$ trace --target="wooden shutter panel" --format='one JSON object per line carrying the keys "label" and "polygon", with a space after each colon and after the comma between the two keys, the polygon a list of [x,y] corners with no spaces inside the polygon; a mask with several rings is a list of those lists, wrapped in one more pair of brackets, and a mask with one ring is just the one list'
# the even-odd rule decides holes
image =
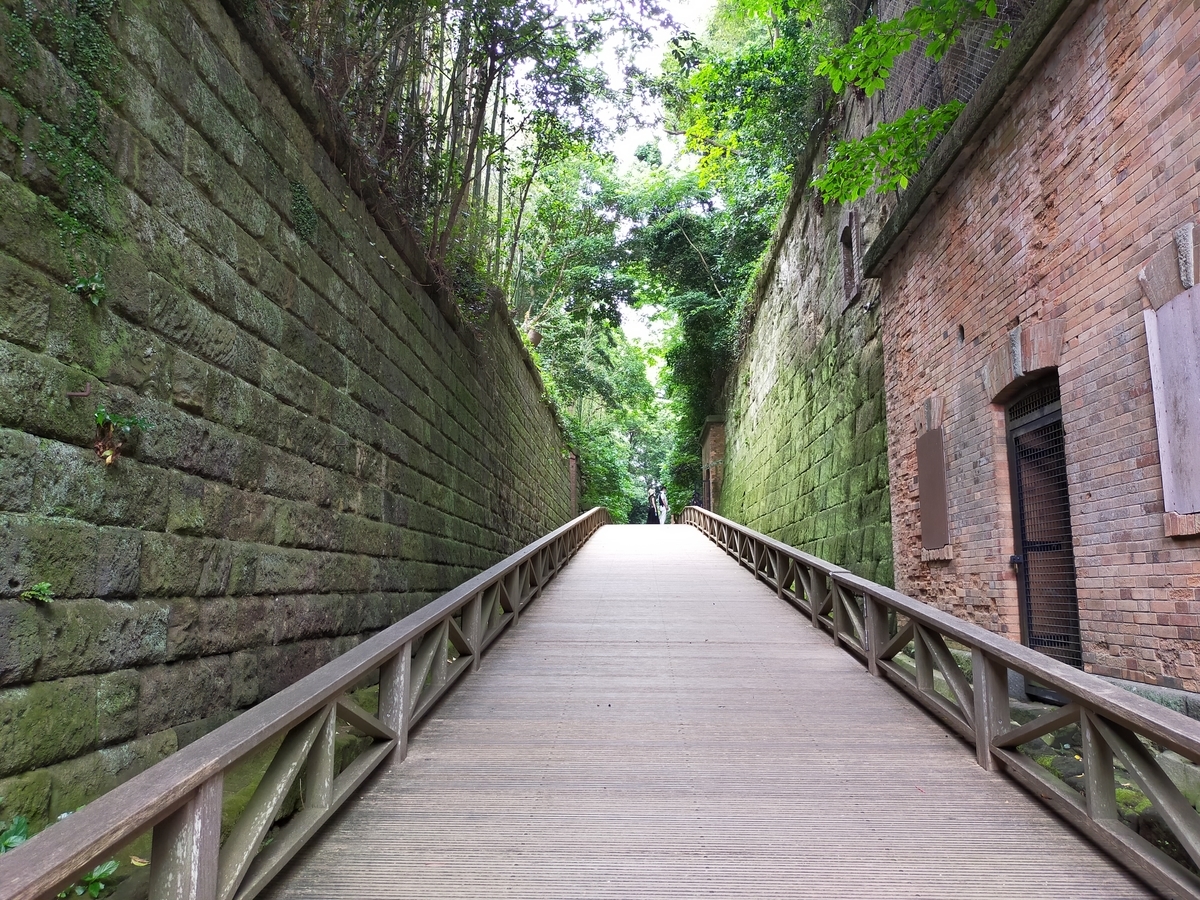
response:
{"label": "wooden shutter panel", "polygon": [[950,544],[948,525],[948,502],[942,427],[937,427],[926,431],[917,438],[918,479],[922,544],[924,550],[940,550]]}

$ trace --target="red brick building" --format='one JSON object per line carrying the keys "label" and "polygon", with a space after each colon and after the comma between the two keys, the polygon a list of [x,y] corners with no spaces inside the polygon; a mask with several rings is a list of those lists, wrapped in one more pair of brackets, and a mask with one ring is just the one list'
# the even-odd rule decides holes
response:
{"label": "red brick building", "polygon": [[1200,0],[1096,0],[1042,5],[1025,23],[1038,40],[1000,63],[952,132],[866,252],[867,274],[881,282],[896,587],[1097,674],[1200,692],[1200,290],[1196,285],[1200,211]]}

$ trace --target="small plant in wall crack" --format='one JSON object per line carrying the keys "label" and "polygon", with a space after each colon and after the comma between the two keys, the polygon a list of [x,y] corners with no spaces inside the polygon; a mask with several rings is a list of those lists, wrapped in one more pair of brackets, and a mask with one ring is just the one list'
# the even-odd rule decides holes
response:
{"label": "small plant in wall crack", "polygon": [[102,406],[97,408],[95,416],[97,431],[97,439],[94,445],[95,452],[104,461],[105,465],[112,465],[120,458],[122,451],[137,431],[145,432],[153,427],[152,423],[138,416],[125,416],[111,413]]}
{"label": "small plant in wall crack", "polygon": [[45,604],[51,604],[54,600],[54,596],[51,583],[47,582],[41,582],[32,586],[20,594],[20,599],[31,602]]}
{"label": "small plant in wall crack", "polygon": [[94,306],[98,306],[105,296],[106,288],[102,272],[97,272],[90,277],[82,277],[73,283],[65,285],[66,289],[74,293]]}

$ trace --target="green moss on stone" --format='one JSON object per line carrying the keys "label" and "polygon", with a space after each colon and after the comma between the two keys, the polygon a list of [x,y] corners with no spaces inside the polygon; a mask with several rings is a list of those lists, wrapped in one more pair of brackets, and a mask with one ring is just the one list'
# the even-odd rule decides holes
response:
{"label": "green moss on stone", "polygon": [[317,214],[307,190],[303,184],[298,182],[291,182],[291,214],[294,231],[302,240],[310,242],[315,238],[318,224]]}
{"label": "green moss on stone", "polygon": [[94,678],[76,678],[12,689],[0,693],[0,776],[48,765],[93,749],[97,745],[96,684]]}

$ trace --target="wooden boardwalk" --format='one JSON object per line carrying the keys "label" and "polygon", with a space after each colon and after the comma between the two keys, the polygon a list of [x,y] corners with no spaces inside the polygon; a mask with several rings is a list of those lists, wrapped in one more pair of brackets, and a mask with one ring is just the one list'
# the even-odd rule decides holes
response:
{"label": "wooden boardwalk", "polygon": [[606,526],[595,535],[462,685],[414,732],[406,762],[385,765],[262,897],[282,898],[693,898],[1105,898],[1150,897],[1151,893],[1004,776],[983,772],[968,747],[812,629],[811,624],[691,527]]}

